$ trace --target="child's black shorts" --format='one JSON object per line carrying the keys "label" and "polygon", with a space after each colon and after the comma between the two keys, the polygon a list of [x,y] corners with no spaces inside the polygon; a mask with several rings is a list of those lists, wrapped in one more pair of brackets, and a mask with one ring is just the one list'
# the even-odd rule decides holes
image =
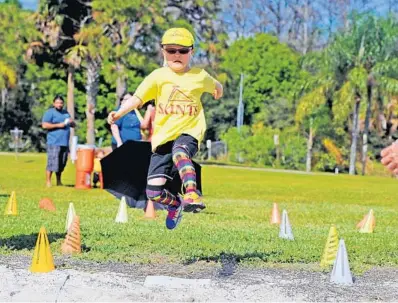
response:
{"label": "child's black shorts", "polygon": [[185,149],[188,155],[192,158],[198,151],[198,142],[195,138],[191,136],[186,134],[181,134],[176,140],[167,142],[157,147],[155,151],[151,157],[148,173],[148,180],[162,177],[172,181],[173,178],[172,173],[172,169],[174,164],[172,158],[173,154],[173,150],[177,147],[181,147]]}

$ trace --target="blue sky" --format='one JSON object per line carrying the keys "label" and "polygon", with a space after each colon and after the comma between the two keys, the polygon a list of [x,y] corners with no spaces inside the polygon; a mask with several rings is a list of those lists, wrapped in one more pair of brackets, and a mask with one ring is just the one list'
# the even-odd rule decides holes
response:
{"label": "blue sky", "polygon": [[23,8],[34,10],[36,9],[37,5],[37,4],[39,0],[20,0],[21,5],[22,3]]}
{"label": "blue sky", "polygon": [[[367,2],[372,3],[374,7],[377,10],[382,10],[382,11],[386,10],[387,6],[388,0],[375,0],[373,1],[367,0]],[[35,10],[39,1],[40,0],[19,0],[19,1],[22,5],[24,8],[29,9]],[[0,0],[1,3],[3,1],[1,0]],[[356,2],[355,0],[352,2]]]}

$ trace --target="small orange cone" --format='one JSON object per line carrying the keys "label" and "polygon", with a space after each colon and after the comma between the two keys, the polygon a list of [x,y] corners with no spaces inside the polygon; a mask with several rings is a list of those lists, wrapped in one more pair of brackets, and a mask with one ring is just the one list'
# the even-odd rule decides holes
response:
{"label": "small orange cone", "polygon": [[39,201],[39,208],[44,209],[50,211],[56,211],[56,208],[53,202],[50,198],[44,198]]}
{"label": "small orange cone", "polygon": [[18,215],[17,202],[16,198],[16,194],[15,191],[12,191],[12,192],[9,199],[4,212],[4,215]]}
{"label": "small orange cone", "polygon": [[148,200],[147,203],[147,205],[145,213],[145,218],[150,219],[155,219],[156,217],[154,206],[152,201],[150,200]]}
{"label": "small orange cone", "polygon": [[278,226],[281,222],[281,219],[277,203],[273,203],[273,207],[271,217],[270,223],[273,224],[278,224]]}
{"label": "small orange cone", "polygon": [[373,212],[373,210],[371,209],[368,214],[366,214],[362,220],[356,225],[356,228],[359,229],[363,228],[363,227],[368,220],[370,214],[373,218],[371,218],[372,222],[372,227],[374,230],[375,226],[375,218]]}
{"label": "small orange cone", "polygon": [[31,272],[42,273],[46,273],[51,271],[55,269],[53,259],[50,248],[48,239],[45,228],[41,227],[37,240],[34,252],[32,263],[30,269]]}
{"label": "small orange cone", "polygon": [[81,253],[81,242],[80,223],[79,216],[74,216],[73,221],[67,233],[65,240],[62,245],[61,248],[63,254]]}

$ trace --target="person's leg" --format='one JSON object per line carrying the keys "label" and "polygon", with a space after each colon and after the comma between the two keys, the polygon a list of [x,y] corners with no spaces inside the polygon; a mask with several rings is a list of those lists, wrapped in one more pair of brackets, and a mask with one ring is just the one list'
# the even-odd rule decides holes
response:
{"label": "person's leg", "polygon": [[197,212],[205,208],[205,206],[202,201],[202,197],[201,193],[197,190],[196,177],[196,172],[193,164],[191,158],[197,153],[198,149],[198,143],[196,139],[189,135],[182,135],[173,143],[172,156],[173,162],[178,170],[181,180],[185,189],[185,193],[182,199],[184,204],[184,211],[189,212]]}
{"label": "person's leg", "polygon": [[94,172],[93,175],[93,187],[95,188],[97,187],[97,183],[100,181],[99,174],[100,173]]}
{"label": "person's leg", "polygon": [[58,171],[59,163],[58,159],[59,151],[59,146],[49,145],[47,147],[47,157],[46,176],[46,185],[47,187],[51,187],[51,181],[52,173]]}
{"label": "person's leg", "polygon": [[61,186],[63,185],[61,179],[62,172],[56,172],[57,186]]}
{"label": "person's leg", "polygon": [[154,153],[151,158],[150,165],[148,171],[148,176],[146,192],[147,198],[154,202],[163,204],[168,206],[168,214],[166,218],[166,227],[169,229],[174,229],[179,223],[181,219],[182,215],[182,209],[181,204],[178,200],[176,196],[171,193],[165,188],[165,184],[168,179],[172,180],[170,174],[172,166],[171,153],[161,154]]}
{"label": "person's leg", "polygon": [[164,186],[167,180],[167,179],[172,180],[170,174],[172,166],[171,154],[162,154],[154,153],[151,157],[151,159],[148,171],[147,184],[146,193],[148,198],[154,202],[166,205],[174,206],[179,205],[179,202],[175,196],[167,190]]}
{"label": "person's leg", "polygon": [[180,204],[176,197],[166,189],[164,187],[166,180],[165,178],[156,178],[154,179],[148,180],[146,191],[147,196],[151,201],[165,205],[175,206]]}
{"label": "person's leg", "polygon": [[47,187],[51,187],[51,181],[52,171],[50,171],[46,170],[46,185]]}
{"label": "person's leg", "polygon": [[57,186],[61,186],[63,185],[61,179],[62,173],[65,167],[67,162],[68,152],[68,147],[62,146],[59,147],[58,158],[58,170],[56,173],[57,182]]}

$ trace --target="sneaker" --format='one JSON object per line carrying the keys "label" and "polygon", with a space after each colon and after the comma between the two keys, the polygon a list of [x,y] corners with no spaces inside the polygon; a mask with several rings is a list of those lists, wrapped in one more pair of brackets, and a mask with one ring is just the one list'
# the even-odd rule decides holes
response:
{"label": "sneaker", "polygon": [[192,212],[197,213],[201,211],[207,207],[205,205],[202,201],[202,197],[199,191],[194,191],[184,194],[182,197],[180,194],[180,200],[182,201],[183,209],[186,212]]}
{"label": "sneaker", "polygon": [[168,213],[166,219],[166,227],[169,229],[175,229],[181,220],[182,216],[182,205],[181,203],[177,206],[168,206]]}

